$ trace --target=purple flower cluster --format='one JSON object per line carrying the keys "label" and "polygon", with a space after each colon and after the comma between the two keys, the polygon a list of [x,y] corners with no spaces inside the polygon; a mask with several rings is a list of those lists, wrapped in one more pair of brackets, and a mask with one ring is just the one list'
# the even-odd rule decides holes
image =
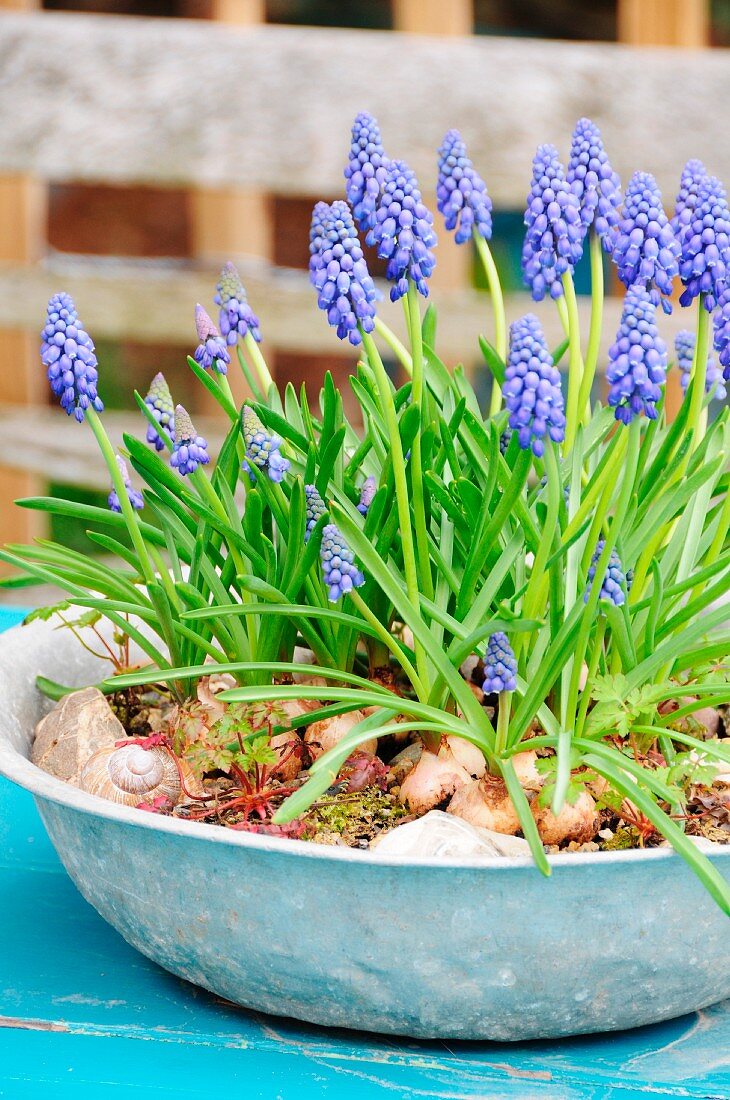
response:
{"label": "purple flower cluster", "polygon": [[329,600],[334,603],[354,588],[362,586],[365,582],[364,574],[354,565],[354,554],[347,545],[336,524],[329,524],[324,527],[320,552],[324,580],[329,589]]}
{"label": "purple flower cluster", "polygon": [[68,415],[73,414],[79,423],[84,420],[85,411],[90,408],[102,413],[104,406],[97,393],[98,365],[93,343],[79,320],[74,303],[69,295],[63,292],[50,297],[47,308],[47,320],[41,334],[41,361],[47,368],[47,375],[53,392]]}
{"label": "purple flower cluster", "polygon": [[[675,336],[675,350],[677,358],[677,364],[681,372],[681,381],[682,389],[686,392],[691,376],[696,341],[695,334],[689,330],[682,330]],[[712,395],[714,399],[723,401],[728,393],[723,382],[722,372],[713,358],[709,355],[706,369],[705,392]]]}
{"label": "purple flower cluster", "polygon": [[[153,379],[145,399],[145,403],[159,424],[170,436],[174,438],[174,406],[171,393],[163,374],[159,371]],[[157,451],[163,451],[165,444],[159,434],[152,425],[148,423],[146,439],[148,443],[154,445]]]}
{"label": "purple flower cluster", "polygon": [[688,224],[698,199],[701,186],[708,173],[704,165],[699,159],[690,159],[686,164],[681,175],[680,186],[675,205],[675,212],[671,222],[672,229],[678,239],[684,226]]}
{"label": "purple flower cluster", "polygon": [[621,320],[615,341],[609,349],[609,364],[605,373],[609,388],[608,404],[616,410],[616,418],[627,424],[637,415],[643,413],[650,419],[657,418],[656,405],[661,397],[661,387],[666,380],[667,348],[659,334],[656,322],[656,308],[650,293],[641,283],[630,287],[625,296]]}
{"label": "purple flower cluster", "polygon": [[527,314],[510,326],[510,346],[503,390],[506,406],[510,414],[509,427],[518,433],[520,446],[524,449],[530,448],[537,457],[543,456],[545,435],[557,443],[564,439],[565,422],[564,405],[559,373],[548,350],[540,324],[534,314]]}
{"label": "purple flower cluster", "polygon": [[368,476],[365,481],[361,489],[359,501],[357,505],[357,509],[363,516],[367,515],[370,506],[377,490],[376,479],[372,476]]}
{"label": "purple flower cluster", "polygon": [[581,118],[576,125],[572,139],[567,175],[567,182],[579,202],[581,222],[587,231],[592,225],[606,252],[612,252],[615,231],[620,219],[619,209],[621,201],[620,178],[610,165],[598,127],[587,118]]}
{"label": "purple flower cluster", "polygon": [[291,463],[280,454],[282,440],[278,435],[269,433],[256,413],[250,406],[244,405],[242,412],[242,432],[246,449],[246,461],[243,467],[254,480],[256,469],[266,471],[271,481],[281,483]]}
{"label": "purple flower cluster", "polygon": [[695,298],[702,294],[705,309],[711,313],[716,306],[730,272],[730,211],[722,184],[716,177],[705,176],[701,183],[694,208],[690,211],[687,207],[683,213],[687,216],[680,228],[679,238],[681,250],[679,270],[685,289],[680,298],[682,306],[689,306]]}
{"label": "purple flower cluster", "polygon": [[[116,459],[118,467],[122,477],[130,504],[136,510],[141,510],[144,506],[143,498],[141,493],[133,487],[126,464],[123,458],[117,454]],[[108,506],[111,511],[119,513],[122,511],[120,500],[115,488],[112,489],[108,497]]]}
{"label": "purple flower cluster", "polygon": [[183,477],[195,473],[199,466],[209,463],[210,459],[207,449],[207,443],[205,439],[197,434],[189,415],[181,405],[176,405],[174,412],[175,428],[174,445],[170,460],[171,466],[177,469]]}
{"label": "purple flower cluster", "polygon": [[445,220],[445,226],[448,231],[455,231],[455,240],[457,244],[467,243],[475,233],[488,241],[492,235],[492,205],[484,181],[474,168],[467,154],[465,145],[458,130],[452,129],[447,132],[439,151],[437,193],[437,205]]}
{"label": "purple flower cluster", "polygon": [[312,531],[321,517],[327,512],[327,507],[315,485],[309,484],[305,486],[306,513],[305,541],[308,541]]}
{"label": "purple flower cluster", "polygon": [[496,632],[489,637],[484,660],[484,675],[483,690],[485,694],[489,694],[515,691],[516,687],[517,662],[507,636],[504,632]]}
{"label": "purple flower cluster", "polygon": [[[635,172],[627,188],[623,210],[613,250],[613,257],[617,265],[619,277],[627,288],[638,284],[651,289],[653,303],[658,304],[661,295],[670,297],[673,287],[673,280],[679,270],[680,248],[663,208],[661,194],[653,176],[644,172]],[[671,313],[671,303],[662,296],[661,303],[665,313]]]}
{"label": "purple flower cluster", "polygon": [[435,258],[431,250],[437,243],[433,225],[433,216],[422,201],[415,175],[403,161],[389,162],[381,196],[375,215],[375,220],[367,238],[368,243],[377,247],[379,258],[387,260],[386,277],[394,284],[390,291],[390,299],[395,302],[407,294],[410,280],[424,297],[428,296],[427,282],[435,265]]}
{"label": "purple flower cluster", "polygon": [[219,319],[220,331],[229,346],[235,345],[239,336],[243,339],[250,332],[255,342],[261,342],[261,335],[258,318],[249,305],[246,294],[237,269],[231,262],[227,262],[222,270],[216,287],[215,302],[219,307]]}
{"label": "purple flower cluster", "polygon": [[329,324],[336,328],[339,339],[349,339],[351,344],[358,345],[361,341],[360,327],[366,334],[374,330],[376,290],[368,270],[349,206],[343,201],[337,200],[324,210],[326,204],[318,203],[314,208],[309,248],[318,245],[318,249],[310,255],[310,280],[318,293],[318,305],[326,313]]}
{"label": "purple flower cluster", "polygon": [[722,292],[713,318],[714,336],[714,346],[717,351],[720,364],[723,368],[723,374],[724,380],[730,382],[730,287],[726,287]]}
{"label": "purple flower cluster", "polygon": [[220,374],[226,374],[230,356],[226,346],[226,342],[221,336],[209,315],[201,305],[197,304],[195,308],[195,321],[199,344],[194,353],[194,359],[206,370],[213,368]]}
{"label": "purple flower cluster", "polygon": [[352,129],[352,136],[349,162],[345,169],[346,191],[347,199],[353,209],[355,219],[360,229],[365,232],[373,228],[378,204],[387,172],[388,160],[385,154],[377,121],[368,112],[361,112],[356,116]]}
{"label": "purple flower cluster", "polygon": [[522,268],[523,278],[535,301],[541,301],[547,293],[555,300],[563,295],[562,275],[572,269],[581,257],[584,232],[578,199],[566,180],[565,172],[554,145],[540,145],[534,158],[531,190],[528,195],[524,221],[527,228],[522,253]]}
{"label": "purple flower cluster", "polygon": [[[611,601],[616,607],[625,604],[628,585],[621,561],[615,547],[611,552],[607,569],[601,586],[599,599]],[[599,539],[588,571],[586,591],[584,595],[584,602],[588,602],[598,562],[605,545],[605,539]]]}

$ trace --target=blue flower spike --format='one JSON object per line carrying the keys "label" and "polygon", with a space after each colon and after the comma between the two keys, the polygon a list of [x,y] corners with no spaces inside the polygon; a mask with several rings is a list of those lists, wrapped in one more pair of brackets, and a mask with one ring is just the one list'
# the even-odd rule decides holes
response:
{"label": "blue flower spike", "polygon": [[327,524],[323,530],[320,554],[324,580],[329,589],[329,602],[336,602],[343,596],[365,583],[365,577],[355,564],[354,554],[347,545],[338,527],[334,524]]}
{"label": "blue flower spike", "polygon": [[718,353],[719,362],[723,369],[723,377],[726,382],[730,382],[730,287],[725,287],[722,292],[713,319],[713,336],[714,346]]}
{"label": "blue flower spike", "polygon": [[661,304],[665,313],[672,313],[670,298],[673,288],[673,280],[679,272],[680,247],[663,207],[661,194],[653,176],[644,172],[635,172],[627,187],[622,214],[612,255],[617,265],[619,278],[628,289],[638,284],[650,290],[654,304]]}
{"label": "blue flower spike", "polygon": [[194,474],[198,467],[210,463],[210,457],[207,450],[207,443],[205,439],[198,435],[188,413],[181,405],[176,405],[174,412],[175,428],[174,445],[169,464],[183,476],[188,476]]}
{"label": "blue flower spike", "polygon": [[500,631],[489,636],[484,659],[484,675],[483,690],[485,694],[498,694],[504,692],[511,692],[516,690],[517,661],[506,634]]}
{"label": "blue flower spike", "polygon": [[357,505],[357,509],[363,516],[367,516],[368,511],[376,493],[377,489],[376,479],[372,476],[366,478],[361,490],[359,501]]}
{"label": "blue flower spike", "polygon": [[352,127],[350,157],[345,172],[347,202],[352,206],[355,220],[360,230],[366,232],[374,227],[376,212],[387,173],[388,159],[384,150],[377,121],[368,112],[361,112],[356,117]]}
{"label": "blue flower spike", "polygon": [[679,239],[683,227],[687,225],[691,219],[692,213],[697,203],[701,186],[708,174],[703,162],[697,159],[690,159],[686,164],[682,172],[679,191],[676,199],[674,215],[670,223],[675,234]]}
{"label": "blue flower spike", "polygon": [[615,408],[616,419],[628,424],[638,415],[644,414],[650,419],[657,419],[656,406],[660,399],[665,381],[668,358],[666,345],[659,335],[656,320],[656,308],[650,292],[638,284],[629,289],[625,297],[622,315],[616,339],[609,349],[609,362],[606,372],[606,379],[609,385],[608,405]]}
{"label": "blue flower spike", "polygon": [[41,334],[41,360],[47,371],[47,375],[52,391],[68,415],[74,415],[78,422],[83,422],[86,409],[91,408],[100,413],[105,408],[97,393],[98,365],[93,343],[78,317],[74,303],[67,293],[58,293],[48,301],[46,323]]}
{"label": "blue flower spike", "polygon": [[[174,438],[174,404],[169,387],[163,374],[159,371],[153,379],[145,399],[145,403],[157,421],[170,437]],[[146,439],[148,443],[155,446],[156,451],[163,451],[165,444],[159,434],[152,425],[148,423]]]}
{"label": "blue flower spike", "polygon": [[615,231],[620,219],[621,191],[619,176],[610,165],[598,127],[589,119],[581,118],[576,125],[573,135],[567,173],[567,181],[579,204],[581,221],[586,231],[592,227],[599,238],[606,252],[612,252],[615,236]]}
{"label": "blue flower spike", "polygon": [[305,485],[306,515],[305,542],[309,540],[312,531],[321,517],[328,511],[325,503],[314,484]]}
{"label": "blue flower spike", "polygon": [[680,305],[689,306],[695,298],[701,295],[704,307],[710,314],[715,310],[730,273],[730,211],[722,184],[716,177],[706,176],[701,182],[696,202],[685,223],[681,226],[679,239],[681,250],[679,273],[685,288],[680,298]]}
{"label": "blue flower spike", "polygon": [[551,145],[540,145],[533,161],[533,176],[524,219],[527,228],[522,253],[522,271],[524,281],[535,301],[542,301],[547,294],[555,300],[563,295],[562,275],[572,270],[581,257],[585,231],[582,222],[578,199],[568,183],[556,149]]}
{"label": "blue flower spike", "polygon": [[[117,464],[125,486],[130,504],[136,510],[141,510],[144,506],[144,502],[142,494],[133,487],[126,464],[123,458],[117,454],[116,457]],[[108,506],[112,512],[121,513],[122,509],[117,491],[113,487],[108,497]]]}
{"label": "blue flower spike", "polygon": [[[677,363],[681,373],[681,382],[682,390],[686,392],[691,377],[696,341],[695,333],[689,330],[682,330],[675,335],[675,348]],[[705,383],[705,392],[711,395],[713,400],[724,401],[727,395],[727,391],[723,381],[722,371],[712,356],[708,356]]]}
{"label": "blue flower spike", "polygon": [[290,462],[281,455],[280,450],[282,439],[274,433],[269,433],[256,413],[250,406],[244,405],[242,412],[242,430],[246,451],[246,462],[243,467],[254,481],[256,470],[265,471],[272,482],[280,483],[290,467]]}
{"label": "blue flower spike", "polygon": [[368,270],[349,206],[344,201],[338,200],[325,209],[326,204],[317,203],[314,209],[310,237],[310,248],[318,247],[310,256],[310,280],[318,293],[318,306],[326,313],[329,324],[336,329],[338,337],[356,346],[361,342],[361,331],[371,333],[376,325],[374,303],[378,297],[375,286]]}
{"label": "blue flower spike", "polygon": [[230,356],[225,342],[209,315],[201,305],[197,304],[195,308],[195,321],[197,334],[199,342],[194,354],[195,361],[206,370],[213,369],[222,374],[227,374],[227,365],[230,361]]}
{"label": "blue flower spike", "polygon": [[492,204],[484,181],[474,168],[472,162],[467,155],[466,147],[458,130],[453,129],[448,131],[438,152],[437,208],[444,217],[446,231],[455,231],[455,240],[457,244],[467,243],[476,234],[489,241],[492,236]]}
{"label": "blue flower spike", "polygon": [[[599,600],[608,600],[616,606],[625,604],[628,587],[627,577],[615,547],[611,552],[605,575],[600,589]],[[605,545],[605,539],[599,539],[588,570],[586,591],[584,595],[584,602],[588,603],[596,571],[597,565]]]}
{"label": "blue flower spike", "polygon": [[433,216],[423,202],[415,175],[404,161],[389,162],[382,193],[375,215],[375,222],[368,235],[367,243],[376,247],[380,258],[387,260],[386,277],[392,284],[390,292],[391,301],[396,302],[407,294],[409,283],[413,284],[422,296],[427,297],[429,292],[427,282],[435,267],[435,258],[432,251],[437,242],[433,226]]}
{"label": "blue flower spike", "polygon": [[216,287],[215,302],[219,307],[219,320],[220,332],[229,347],[235,345],[239,337],[243,340],[249,332],[258,344],[262,339],[258,318],[248,303],[247,296],[237,269],[229,260],[223,267]]}
{"label": "blue flower spike", "polygon": [[510,326],[510,344],[503,391],[506,406],[509,412],[509,427],[518,433],[520,447],[524,450],[530,448],[537,457],[544,455],[544,441],[546,436],[558,443],[564,439],[565,429],[564,399],[562,394],[559,370],[555,367],[538,320],[533,314],[528,314]]}

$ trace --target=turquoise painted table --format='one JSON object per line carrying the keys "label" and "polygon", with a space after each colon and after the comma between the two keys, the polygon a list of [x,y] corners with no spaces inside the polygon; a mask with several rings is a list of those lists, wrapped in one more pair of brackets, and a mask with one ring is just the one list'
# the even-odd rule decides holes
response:
{"label": "turquoise painted table", "polygon": [[[570,1040],[513,1045],[423,1043],[314,1028],[237,1009],[164,972],[130,948],[77,894],[50,846],[30,797],[0,780],[0,1096],[9,1100],[196,1097],[254,1100],[308,1100],[317,1096],[361,1100],[502,1100],[597,1100],[665,1096],[730,1100],[730,1002],[694,1016],[632,1032]],[[0,607],[0,630],[20,616]]]}

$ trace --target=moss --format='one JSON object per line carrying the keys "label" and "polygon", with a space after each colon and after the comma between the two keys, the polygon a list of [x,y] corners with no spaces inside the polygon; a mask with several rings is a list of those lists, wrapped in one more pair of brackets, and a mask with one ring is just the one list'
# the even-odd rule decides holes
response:
{"label": "moss", "polygon": [[350,793],[344,792],[322,801],[314,807],[308,817],[308,823],[315,829],[311,839],[318,843],[331,844],[344,843],[354,847],[368,847],[371,840],[380,833],[391,828],[408,815],[408,811],[390,793],[381,791],[379,787],[371,786],[361,791]]}
{"label": "moss", "polygon": [[636,848],[640,846],[640,837],[638,832],[633,826],[625,826],[617,829],[614,836],[602,842],[601,848],[606,851],[615,851]]}

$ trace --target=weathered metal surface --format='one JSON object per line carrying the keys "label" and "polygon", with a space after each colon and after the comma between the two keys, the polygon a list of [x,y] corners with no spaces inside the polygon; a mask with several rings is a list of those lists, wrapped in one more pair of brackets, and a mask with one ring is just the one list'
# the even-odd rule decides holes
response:
{"label": "weathered metal surface", "polygon": [[[715,173],[730,178],[730,150],[706,124],[707,102],[724,102],[730,93],[730,72],[724,51],[661,49],[630,50],[620,45],[489,37],[448,38],[320,28],[211,26],[199,21],[166,21],[45,13],[35,16],[3,15],[0,35],[0,159],[5,171],[36,173],[43,178],[246,186],[281,193],[324,195],[340,192],[350,124],[357,110],[369,109],[381,118],[387,152],[407,160],[430,190],[436,177],[435,149],[449,126],[460,126],[497,205],[520,207],[527,192],[530,161],[539,142],[556,142],[566,156],[570,131],[578,117],[588,113],[602,128],[613,164],[624,177],[637,168],[655,172],[669,199],[676,187],[681,164],[692,155],[705,159]],[[398,74],[398,86],[409,89],[393,110],[393,80],[373,80],[373,73]]]}
{"label": "weathered metal surface", "polygon": [[[73,640],[39,622],[0,639],[0,772],[31,791],[62,861],[85,897],[134,946],[172,972],[246,1006],[315,1023],[426,1037],[515,1040],[626,1028],[695,1010],[730,996],[730,973],[726,965],[727,921],[679,859],[667,851],[553,857],[552,881],[544,880],[527,859],[496,859],[492,862],[406,861],[240,834],[149,815],[92,798],[38,771],[25,759],[31,729],[42,707],[32,683],[35,673],[87,682],[97,671],[75,652]],[[713,858],[730,877],[730,850]]]}

